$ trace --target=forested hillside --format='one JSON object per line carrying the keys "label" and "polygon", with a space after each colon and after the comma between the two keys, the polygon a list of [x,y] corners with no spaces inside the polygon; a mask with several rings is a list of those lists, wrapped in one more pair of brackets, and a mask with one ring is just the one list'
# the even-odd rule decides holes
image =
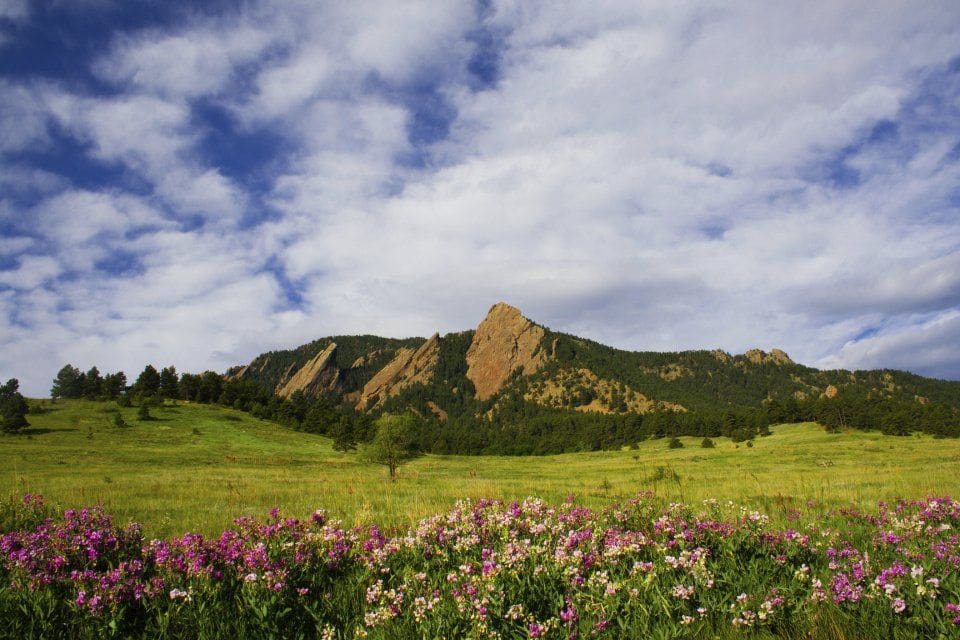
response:
{"label": "forested hillside", "polygon": [[422,338],[393,339],[367,335],[326,337],[294,349],[266,353],[224,375],[211,372],[178,375],[172,365],[159,372],[148,365],[129,389],[122,373],[101,376],[96,366],[85,374],[67,365],[51,389],[54,397],[104,398],[149,403],[152,398],[175,398],[230,406],[299,430],[330,435],[343,450],[372,437],[371,420],[380,414],[411,412],[417,416],[416,444],[419,449],[439,453],[541,454],[629,447],[644,439],[690,435],[708,440],[721,436],[744,442],[767,433],[770,423],[816,421],[833,430],[853,428],[903,435],[919,430],[941,437],[960,437],[960,382],[935,380],[900,371],[822,371],[795,363],[783,351],[753,349],[736,356],[722,351],[630,352],[547,329],[522,316],[518,310],[500,302],[474,330]]}
{"label": "forested hillside", "polygon": [[707,437],[727,436],[745,440],[763,432],[770,422],[816,420],[832,428],[856,427],[902,434],[916,429],[950,437],[959,433],[960,383],[926,378],[902,371],[822,371],[793,362],[786,353],[774,348],[768,353],[755,348],[737,356],[718,350],[674,352],[630,352],[550,330],[523,317],[517,309],[501,303],[494,306],[477,329],[430,338],[388,339],[371,336],[341,336],[319,340],[291,351],[264,353],[244,368],[231,371],[229,378],[253,381],[266,391],[290,394],[289,382],[299,369],[324,379],[323,393],[306,393],[308,402],[323,396],[322,405],[349,414],[375,414],[412,410],[423,418],[422,447],[438,452],[541,453],[622,446],[646,438],[683,434]]}

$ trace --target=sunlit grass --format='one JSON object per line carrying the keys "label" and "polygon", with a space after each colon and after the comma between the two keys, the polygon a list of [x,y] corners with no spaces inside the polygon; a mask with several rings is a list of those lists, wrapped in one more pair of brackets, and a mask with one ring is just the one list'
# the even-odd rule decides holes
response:
{"label": "sunlit grass", "polygon": [[425,456],[402,466],[396,483],[389,483],[385,468],[361,462],[356,455],[333,451],[329,439],[294,432],[229,409],[184,403],[152,410],[155,420],[138,422],[135,408],[119,409],[129,428],[113,427],[114,404],[73,401],[59,403],[48,413],[30,416],[31,428],[27,435],[0,438],[0,487],[7,493],[35,492],[64,507],[100,503],[118,517],[143,522],[148,536],[164,536],[189,530],[215,534],[241,514],[262,514],[276,505],[289,515],[302,516],[322,507],[349,525],[375,521],[385,525],[404,525],[449,508],[457,499],[485,497],[511,499],[535,495],[557,503],[572,494],[586,506],[602,506],[651,489],[668,499],[689,502],[712,498],[753,504],[775,515],[810,499],[829,506],[960,492],[960,440],[935,440],[928,436],[895,437],[859,432],[831,434],[812,424],[774,426],[772,436],[755,440],[753,448],[718,438],[714,449],[702,449],[698,438],[682,438],[684,449],[668,449],[666,440],[643,441],[636,450],[569,454],[543,457]]}

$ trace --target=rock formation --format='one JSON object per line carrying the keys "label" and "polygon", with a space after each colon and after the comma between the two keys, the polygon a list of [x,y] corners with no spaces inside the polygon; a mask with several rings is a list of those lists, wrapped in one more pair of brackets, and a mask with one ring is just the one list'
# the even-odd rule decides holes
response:
{"label": "rock formation", "polygon": [[439,357],[439,335],[435,334],[417,349],[401,348],[390,362],[373,376],[365,385],[356,404],[357,409],[363,410],[374,407],[382,403],[385,399],[398,393],[403,389],[415,383],[426,383],[430,381]]}
{"label": "rock formation", "polygon": [[774,348],[769,354],[759,349],[751,349],[745,352],[744,356],[753,364],[758,364],[771,363],[777,365],[790,365],[794,363],[784,351]]}
{"label": "rock formation", "polygon": [[540,345],[546,332],[522,315],[518,309],[501,302],[494,305],[480,324],[466,353],[467,369],[466,376],[474,385],[478,399],[485,400],[497,393],[515,370],[521,369],[525,376],[534,373],[546,362],[546,354]]}
{"label": "rock formation", "polygon": [[294,393],[299,390],[303,391],[307,396],[314,397],[325,391],[335,392],[339,390],[340,376],[339,370],[336,366],[335,354],[337,346],[334,342],[330,344],[302,367],[294,373],[278,387],[277,394],[288,399]]}

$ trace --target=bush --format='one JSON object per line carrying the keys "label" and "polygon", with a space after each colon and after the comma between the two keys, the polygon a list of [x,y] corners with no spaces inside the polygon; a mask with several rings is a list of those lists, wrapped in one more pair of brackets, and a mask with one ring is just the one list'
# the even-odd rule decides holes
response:
{"label": "bush", "polygon": [[678,437],[675,436],[669,441],[668,448],[673,449],[683,448],[683,444]]}
{"label": "bush", "polygon": [[142,421],[147,421],[152,419],[150,414],[148,404],[144,403],[139,406],[138,412],[138,419]]}
{"label": "bush", "polygon": [[704,448],[714,448],[715,444],[712,439],[708,437],[704,437],[702,441],[701,442],[701,447]]}

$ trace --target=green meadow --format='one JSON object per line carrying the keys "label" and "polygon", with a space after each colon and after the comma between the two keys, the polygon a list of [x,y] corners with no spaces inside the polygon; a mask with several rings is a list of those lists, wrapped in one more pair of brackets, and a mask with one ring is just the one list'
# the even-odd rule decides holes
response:
{"label": "green meadow", "polygon": [[[960,441],[921,436],[897,437],[853,431],[833,434],[814,424],[777,425],[770,436],[755,440],[752,447],[717,438],[715,449],[702,449],[699,439],[681,438],[684,448],[668,449],[666,440],[645,441],[632,450],[567,454],[542,457],[468,457],[425,455],[402,466],[396,482],[389,482],[385,468],[361,461],[356,453],[335,452],[327,438],[295,432],[237,411],[206,405],[179,403],[152,409],[152,420],[139,421],[136,408],[119,408],[113,403],[59,401],[42,414],[28,416],[32,426],[21,435],[0,437],[0,491],[11,496],[40,492],[50,504],[66,508],[100,503],[119,519],[141,521],[148,537],[163,537],[189,531],[216,534],[240,514],[262,515],[276,505],[288,516],[302,517],[321,507],[348,525],[371,523],[400,527],[449,508],[457,499],[486,497],[508,500],[537,495],[555,503],[573,494],[578,503],[597,508],[648,490],[673,501],[696,502],[709,498],[732,500],[786,516],[791,507],[813,500],[824,508],[930,495],[960,494]],[[119,411],[128,427],[114,427],[114,414]]]}

